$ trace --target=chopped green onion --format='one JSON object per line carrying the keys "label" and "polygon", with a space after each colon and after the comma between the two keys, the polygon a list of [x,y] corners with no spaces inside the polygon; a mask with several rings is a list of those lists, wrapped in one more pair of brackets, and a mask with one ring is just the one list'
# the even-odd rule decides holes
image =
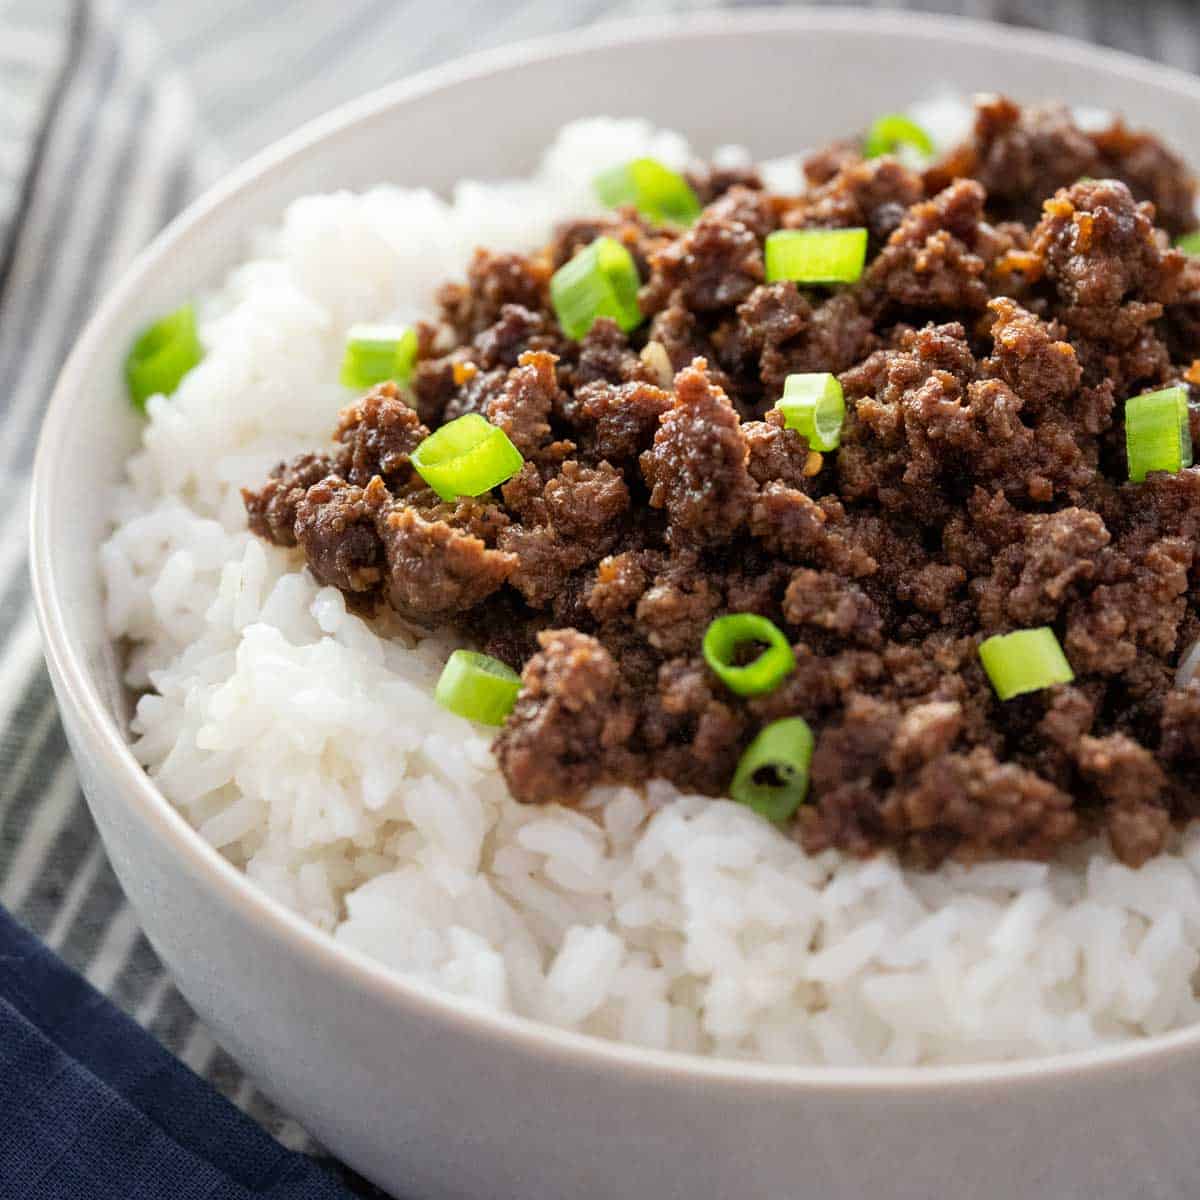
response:
{"label": "chopped green onion", "polygon": [[1045,626],[989,637],[979,646],[979,654],[984,668],[999,699],[1005,701],[1019,695],[1040,690],[1058,684],[1072,682],[1074,674],[1054,632],[1050,627]]}
{"label": "chopped green onion", "polygon": [[813,753],[814,739],[810,727],[801,717],[780,719],[764,727],[742,755],[730,787],[730,798],[751,808],[769,820],[781,822],[791,817],[805,800],[809,784],[809,769]]}
{"label": "chopped green onion", "polygon": [[918,124],[903,114],[891,113],[879,117],[872,124],[864,140],[863,151],[864,157],[869,159],[888,154],[893,154],[902,146],[910,147],[924,157],[931,157],[936,150],[928,133]]}
{"label": "chopped green onion", "polygon": [[446,663],[435,689],[435,699],[449,711],[482,724],[501,726],[515,704],[521,685],[521,677],[503,662],[484,654],[465,650],[455,650]]}
{"label": "chopped green onion", "polygon": [[186,304],[141,331],[127,357],[125,364],[126,381],[132,403],[138,410],[144,410],[146,402],[151,396],[158,394],[169,396],[174,392],[185,375],[202,360],[204,353],[197,332],[194,308],[191,304]]}
{"label": "chopped green onion", "polygon": [[524,459],[503,430],[491,424],[477,413],[469,413],[444,425],[423,441],[411,456],[412,464],[424,480],[444,501],[452,501],[462,496],[478,496],[509,479],[521,469]]}
{"label": "chopped green onion", "polygon": [[631,205],[654,222],[671,222],[683,225],[691,224],[701,212],[701,206],[692,188],[684,177],[653,158],[640,158],[600,173],[594,178],[594,188],[601,203],[608,207]]}
{"label": "chopped green onion", "polygon": [[555,272],[550,283],[551,300],[563,332],[573,340],[584,337],[598,317],[611,317],[624,332],[629,332],[644,321],[637,300],[639,277],[632,255],[621,243],[610,237],[599,237]]}
{"label": "chopped green onion", "polygon": [[807,439],[810,449],[825,452],[837,449],[845,413],[843,390],[835,375],[828,373],[791,374],[786,378],[783,396],[775,406],[784,416],[787,427],[798,431]]}
{"label": "chopped green onion", "polygon": [[1177,248],[1189,255],[1200,255],[1200,231],[1193,231],[1178,238],[1175,244]]}
{"label": "chopped green onion", "polygon": [[1176,473],[1193,463],[1193,455],[1188,406],[1188,390],[1181,385],[1129,398],[1125,404],[1126,443],[1129,477],[1134,482],[1143,482],[1148,472],[1161,471]]}
{"label": "chopped green onion", "polygon": [[[761,695],[774,690],[795,667],[794,653],[783,632],[767,618],[751,613],[739,613],[718,617],[709,625],[703,640],[703,655],[708,665],[729,690],[741,696]],[[749,664],[737,665],[738,653],[755,644],[762,644],[766,647]]]}
{"label": "chopped green onion", "polygon": [[853,283],[861,277],[865,262],[868,237],[866,228],[781,230],[768,235],[765,242],[765,266],[767,283],[786,280],[809,284]]}
{"label": "chopped green onion", "polygon": [[364,389],[389,380],[404,384],[411,377],[418,351],[417,335],[413,328],[403,325],[358,324],[349,329],[341,368],[340,381],[345,388]]}

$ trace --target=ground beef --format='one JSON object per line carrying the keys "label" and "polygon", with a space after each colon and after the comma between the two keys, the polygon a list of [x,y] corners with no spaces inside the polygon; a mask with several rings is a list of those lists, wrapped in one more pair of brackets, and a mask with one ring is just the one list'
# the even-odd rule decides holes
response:
{"label": "ground beef", "polygon": [[673,404],[671,393],[650,384],[634,382],[615,386],[597,381],[581,388],[575,395],[574,414],[582,445],[596,458],[618,464],[632,463],[652,444],[662,416]]}
{"label": "ground beef", "polygon": [[376,474],[392,482],[402,482],[410,476],[408,469],[412,452],[429,434],[415,410],[401,398],[396,384],[389,382],[372,389],[361,401],[344,409],[339,420],[337,436],[343,448],[339,455],[339,467],[343,476],[353,484],[365,487]]}
{"label": "ground beef", "polygon": [[469,268],[466,284],[447,284],[438,295],[444,321],[465,341],[482,333],[497,322],[506,306],[513,305],[535,312],[544,308],[551,271],[548,264],[516,254],[495,254],[482,249],[476,251]]}
{"label": "ground beef", "polygon": [[444,521],[428,521],[411,508],[400,505],[380,514],[376,524],[386,566],[385,588],[388,602],[403,615],[428,623],[439,622],[470,609],[487,599],[513,574],[517,564],[515,555],[488,548],[480,538],[458,530]]}
{"label": "ground beef", "polygon": [[984,363],[984,370],[1001,379],[1016,393],[1024,397],[1027,410],[1031,415],[1040,413],[1050,406],[1067,402],[1080,386],[1082,371],[1075,351],[1061,326],[1049,323],[1024,309],[1010,298],[1000,297],[990,301],[988,307],[991,319],[989,332],[994,352]]}
{"label": "ground beef", "polygon": [[605,461],[592,468],[575,461],[565,462],[560,472],[548,480],[543,491],[543,498],[547,519],[561,534],[587,549],[589,556],[595,557],[610,545],[630,504],[629,491],[622,474]]}
{"label": "ground beef", "polygon": [[674,406],[661,416],[652,448],[641,455],[641,471],[650,490],[649,505],[667,510],[672,544],[680,546],[728,541],[746,520],[748,504],[756,489],[747,466],[749,453],[737,414],[725,393],[705,376],[705,360],[698,360],[676,377]]}
{"label": "ground beef", "polygon": [[798,570],[792,575],[784,597],[783,612],[788,624],[802,630],[806,628],[826,630],[845,640],[875,646],[881,644],[883,620],[876,605],[857,585],[836,574],[806,568]]}
{"label": "ground beef", "polygon": [[1056,189],[1084,177],[1098,174],[1099,155],[1089,136],[1075,125],[1064,105],[1034,106],[1023,109],[1003,96],[988,96],[977,101],[973,133],[969,142],[926,173],[926,185],[935,188],[945,187],[956,174],[970,175],[984,185],[992,212],[1027,223],[1038,220],[1041,202]]}
{"label": "ground beef", "polygon": [[903,309],[952,310],[976,311],[985,308],[990,296],[984,277],[987,266],[1006,246],[985,223],[983,213],[986,194],[982,186],[971,180],[957,180],[936,196],[909,208],[879,254],[875,257],[864,276],[865,286],[879,293],[878,302]]}
{"label": "ground beef", "polygon": [[289,547],[298,544],[295,529],[298,506],[309,489],[334,471],[331,455],[324,454],[303,454],[288,463],[278,463],[265,484],[259,490],[243,489],[242,494],[247,513],[249,527],[253,533],[278,545]]}
{"label": "ground beef", "polygon": [[553,348],[556,344],[556,338],[547,332],[550,323],[544,315],[517,304],[505,304],[500,310],[497,320],[477,335],[473,341],[472,364],[484,370],[515,366],[523,353],[542,348]]}
{"label": "ground beef", "polygon": [[512,717],[496,743],[497,758],[512,788],[529,802],[548,802],[565,795],[577,794],[598,781],[637,768],[635,757],[625,748],[636,730],[638,709],[611,654],[595,639],[571,629],[539,634],[539,652],[530,659],[523,673],[523,688]]}
{"label": "ground beef", "polygon": [[760,193],[737,187],[720,198],[684,236],[670,242],[650,259],[651,277],[639,296],[645,312],[657,312],[676,291],[685,307],[695,313],[711,313],[739,304],[764,278],[762,240],[772,224],[761,208]]}
{"label": "ground beef", "polygon": [[685,175],[701,203],[708,205],[735,186],[761,190],[763,183],[757,169],[751,166],[738,167],[713,165],[700,163],[691,165]]}
{"label": "ground beef", "polygon": [[699,569],[699,557],[692,554],[678,555],[657,574],[638,600],[635,612],[637,630],[647,643],[657,651],[669,655],[698,651],[704,630],[723,607],[723,593],[717,581]]}
{"label": "ground beef", "polygon": [[747,471],[760,486],[775,479],[792,487],[803,488],[807,480],[818,473],[823,465],[823,460],[818,452],[810,452],[806,439],[795,430],[787,427],[782,414],[777,410],[770,410],[761,421],[742,422],[741,431],[748,450]]}
{"label": "ground beef", "polygon": [[809,191],[787,213],[783,221],[784,226],[792,228],[828,227],[837,228],[865,226],[877,245],[886,240],[900,224],[908,208],[922,200],[925,194],[921,179],[890,156],[871,160],[848,162]]}
{"label": "ground beef", "polygon": [[1150,202],[1154,207],[1157,224],[1174,237],[1193,228],[1196,222],[1196,184],[1183,161],[1154,136],[1142,131],[1132,130],[1119,121],[1090,135],[1100,157],[1100,165],[1095,175],[1119,178],[1127,184],[1138,199]]}
{"label": "ground beef", "polygon": [[560,397],[557,385],[554,356],[543,351],[523,353],[520,357],[518,367],[510,372],[501,392],[487,403],[485,414],[490,423],[504,430],[514,445],[528,458],[540,458],[550,437],[551,428],[549,419]]}
{"label": "ground beef", "polygon": [[580,342],[578,361],[571,374],[571,383],[576,391],[590,383],[602,381],[613,384],[618,384],[652,378],[651,371],[642,357],[632,349],[627,336],[611,318],[599,318]]}
{"label": "ground beef", "polygon": [[1159,225],[1173,236],[1195,227],[1195,181],[1183,162],[1151,134],[1128,129],[1120,120],[1098,131],[1086,132],[1077,127],[1065,105],[1020,107],[1001,95],[977,99],[975,126],[970,140],[926,172],[926,185],[932,189],[943,187],[958,174],[976,177],[987,190],[990,209],[997,215],[1033,224],[1040,215],[1042,202],[1057,189],[1085,178],[1114,178],[1129,186],[1137,198],[1154,204]]}
{"label": "ground beef", "polygon": [[995,557],[991,575],[978,578],[974,585],[978,595],[977,607],[982,627],[988,631],[1050,623],[1057,619],[1067,599],[1078,590],[1078,585],[1095,579],[1097,554],[1111,541],[1109,533],[1098,513],[1071,507],[1048,514],[1033,514],[1023,518],[1024,535],[1007,546]]}
{"label": "ground beef", "polygon": [[[523,673],[523,690],[495,745],[511,793],[524,803],[573,802],[591,785],[667,778],[683,789],[723,796],[746,745],[768,721],[802,715],[817,735],[809,797],[792,824],[805,847],[868,854],[886,845],[917,866],[1011,855],[1044,858],[1088,835],[1106,835],[1120,859],[1135,866],[1162,850],[1174,825],[1200,814],[1192,785],[1200,759],[1200,682],[1177,686],[1177,664],[1200,635],[1200,469],[1127,482],[1122,403],[1137,391],[1200,379],[1200,269],[1170,244],[1193,225],[1194,183],[1181,161],[1152,136],[1120,125],[1083,131],[1059,105],[1025,108],[991,95],[978,100],[971,136],[919,175],[889,156],[864,161],[855,142],[840,142],[808,158],[804,196],[773,196],[753,170],[693,167],[688,174],[705,210],[691,228],[657,227],[630,210],[563,223],[539,254],[476,252],[464,282],[441,289],[437,320],[419,325],[419,361],[408,389],[382,384],[343,411],[331,446],[278,466],[260,488],[243,493],[250,529],[303,555],[318,581],[342,589],[362,613],[386,604],[415,622],[445,624]],[[602,233],[627,245],[639,270],[644,325],[630,334],[603,318],[578,342],[562,335],[549,298],[550,273]],[[445,503],[416,474],[410,457],[431,429],[473,412],[507,432],[525,466],[491,495]],[[755,612],[775,622],[791,643],[796,666],[770,694],[741,698],[708,669],[700,645],[710,621],[727,612]],[[869,260],[859,284],[831,289],[765,281],[764,240],[777,228],[866,228]],[[1057,632],[1076,681],[1000,703],[982,669],[977,648],[987,635],[1045,625]],[[773,409],[789,373],[837,373],[848,405],[838,449],[819,453]]]}
{"label": "ground beef", "polygon": [[377,514],[391,500],[380,480],[374,479],[364,489],[335,475],[331,475],[309,488],[296,506],[294,534],[297,543],[303,549],[312,573],[322,583],[336,587],[350,594],[373,593],[382,582],[384,557],[376,527]]}

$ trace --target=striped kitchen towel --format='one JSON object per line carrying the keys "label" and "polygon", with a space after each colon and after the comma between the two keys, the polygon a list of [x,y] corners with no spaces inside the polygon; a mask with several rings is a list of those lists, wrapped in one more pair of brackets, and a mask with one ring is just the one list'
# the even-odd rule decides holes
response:
{"label": "striped kitchen towel", "polygon": [[[79,794],[41,660],[26,581],[27,476],[42,411],[58,368],[98,298],[129,259],[194,195],[228,166],[300,122],[365,89],[471,50],[611,18],[723,6],[720,0],[343,0],[335,4],[287,4],[280,0],[0,0],[0,903],[183,1060],[290,1147],[313,1149],[303,1132],[259,1095],[194,1017],[163,972],[120,893]],[[1195,69],[1200,65],[1193,0],[875,0],[878,6],[923,8],[1055,29]]]}
{"label": "striped kitchen towel", "polygon": [[[0,108],[0,244],[10,247],[9,230],[30,201],[24,184],[32,178],[34,161],[44,146],[45,136],[65,82],[69,39],[63,35],[66,5],[43,5],[21,4],[5,14],[8,19],[0,43],[0,85],[3,89],[3,104]],[[11,258],[7,257],[0,265],[0,280]]]}
{"label": "striped kitchen towel", "polygon": [[0,902],[192,1067],[291,1147],[312,1149],[304,1133],[256,1092],[198,1022],[168,980],[121,895],[80,795],[45,674],[28,592],[25,535],[29,467],[44,405],[59,366],[102,291],[129,260],[191,197],[222,171],[226,161],[204,132],[189,87],[165,56],[144,17],[132,5],[78,0],[0,0]]}

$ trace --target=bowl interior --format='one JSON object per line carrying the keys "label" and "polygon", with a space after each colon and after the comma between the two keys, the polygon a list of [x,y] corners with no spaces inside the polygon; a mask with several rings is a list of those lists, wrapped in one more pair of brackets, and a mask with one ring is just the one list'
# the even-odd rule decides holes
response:
{"label": "bowl interior", "polygon": [[[365,187],[384,180],[447,191],[457,179],[526,174],[563,122],[586,114],[639,115],[684,132],[701,154],[725,143],[744,143],[756,157],[776,156],[862,127],[874,116],[931,94],[931,61],[939,89],[961,92],[1002,90],[1024,100],[1052,98],[1122,110],[1133,123],[1149,125],[1200,164],[1200,81],[1167,69],[1049,38],[940,18],[812,10],[624,26],[480,56],[385,90],[324,119],[261,155],[192,207],[138,259],[96,314],[64,370],[45,422],[35,475],[33,503],[34,575],[47,653],[66,704],[83,716],[82,728],[120,759],[137,804],[136,763],[123,745],[126,710],[116,653],[105,636],[97,548],[105,532],[108,493],[139,436],[140,424],[124,397],[120,364],[135,331],[149,319],[213,283],[243,255],[250,230],[277,217],[290,200],[313,191]],[[195,852],[212,858],[213,887],[228,886],[215,857],[196,836],[182,830]]]}

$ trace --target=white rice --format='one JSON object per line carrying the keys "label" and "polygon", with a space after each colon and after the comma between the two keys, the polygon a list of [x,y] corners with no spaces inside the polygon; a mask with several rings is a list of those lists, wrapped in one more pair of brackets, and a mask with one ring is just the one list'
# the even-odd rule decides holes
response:
{"label": "white rice", "polygon": [[[1194,984],[1200,957],[1200,831],[1183,836],[1172,851],[1133,873],[1097,844],[1058,864],[1001,863],[910,874],[887,855],[865,862],[805,854],[788,838],[739,805],[680,794],[669,785],[596,790],[582,812],[516,805],[489,753],[489,733],[438,708],[430,690],[452,641],[366,623],[348,612],[338,591],[317,587],[297,556],[249,536],[237,487],[259,481],[274,462],[326,440],[346,395],[335,382],[343,334],[349,323],[426,314],[436,283],[461,275],[474,245],[530,249],[544,239],[553,220],[590,209],[588,182],[598,168],[645,153],[679,165],[690,153],[682,138],[636,121],[589,120],[566,128],[532,181],[462,184],[449,204],[427,192],[385,188],[304,198],[253,242],[253,257],[199,304],[206,357],[169,402],[157,397],[116,507],[114,532],[102,551],[111,635],[132,642],[128,680],[143,696],[133,726],[139,760],[197,830],[273,896],[351,947],[476,1003],[638,1045],[775,1062],[908,1065],[1050,1054],[1163,1032],[1200,1016]],[[776,186],[800,186],[794,161],[771,167]],[[946,102],[928,123],[953,128]]]}

